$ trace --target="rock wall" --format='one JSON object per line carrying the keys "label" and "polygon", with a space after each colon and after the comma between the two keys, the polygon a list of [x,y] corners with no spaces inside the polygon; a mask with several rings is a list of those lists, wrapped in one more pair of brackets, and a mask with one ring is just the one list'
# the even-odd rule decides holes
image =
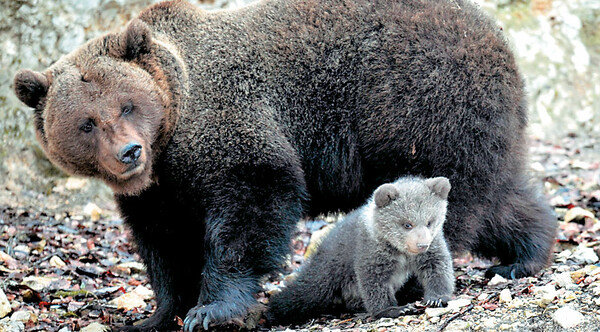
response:
{"label": "rock wall", "polygon": [[[527,82],[530,100],[531,132],[537,136],[550,138],[570,132],[600,134],[600,108],[600,0],[475,0],[498,21],[512,44]],[[34,0],[0,0],[0,72],[0,176],[3,188],[13,192],[20,192],[24,189],[47,193],[56,187],[56,179],[64,176],[45,159],[35,139],[31,123],[32,111],[21,104],[12,92],[12,77],[19,68],[42,70],[86,41],[107,31],[119,29],[142,9],[157,0],[56,0],[52,1]],[[214,0],[210,3],[197,4],[207,9],[239,6],[251,0]],[[99,191],[109,191],[98,185]]]}

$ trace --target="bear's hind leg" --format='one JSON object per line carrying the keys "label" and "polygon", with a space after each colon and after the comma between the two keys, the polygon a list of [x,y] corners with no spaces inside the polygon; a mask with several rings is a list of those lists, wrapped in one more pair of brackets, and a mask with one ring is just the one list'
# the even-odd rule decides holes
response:
{"label": "bear's hind leg", "polygon": [[500,221],[486,229],[493,234],[480,234],[480,244],[476,251],[480,252],[485,256],[490,257],[494,256],[499,258],[501,264],[490,268],[486,272],[486,277],[491,278],[496,274],[513,279],[533,275],[538,272],[549,263],[556,234],[556,219],[552,214],[549,206],[540,195],[528,185],[515,188],[514,193],[509,193],[506,200],[500,201],[502,205],[497,207],[497,213],[492,211]]}

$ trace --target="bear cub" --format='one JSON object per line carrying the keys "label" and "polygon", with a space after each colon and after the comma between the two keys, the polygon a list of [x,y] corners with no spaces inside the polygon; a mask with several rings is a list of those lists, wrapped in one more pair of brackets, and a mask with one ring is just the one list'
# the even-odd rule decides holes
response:
{"label": "bear cub", "polygon": [[443,225],[446,217],[447,199],[451,186],[448,178],[440,177],[425,179],[414,177],[402,177],[394,182],[381,185],[374,193],[367,204],[349,214],[335,226],[322,242],[317,251],[293,282],[271,298],[267,316],[271,324],[288,324],[302,321],[319,314],[346,311],[357,312],[366,311],[377,318],[398,316],[402,311],[402,307],[397,307],[395,294],[411,276],[415,276],[424,288],[424,301],[426,305],[444,306],[450,299],[454,290],[454,277],[451,256],[443,234]]}

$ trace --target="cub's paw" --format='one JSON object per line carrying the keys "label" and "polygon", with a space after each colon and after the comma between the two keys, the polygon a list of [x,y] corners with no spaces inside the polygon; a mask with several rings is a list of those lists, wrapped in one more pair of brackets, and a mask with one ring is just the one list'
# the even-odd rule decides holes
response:
{"label": "cub's paw", "polygon": [[447,305],[448,301],[450,301],[452,297],[448,296],[426,296],[423,301],[423,305],[430,307],[442,307]]}
{"label": "cub's paw", "polygon": [[222,301],[217,301],[204,305],[198,305],[190,309],[184,321],[183,332],[192,332],[197,329],[202,329],[207,330],[212,326],[221,325],[227,323],[235,323],[242,326],[244,323],[240,317],[244,316],[247,313],[234,304]]}
{"label": "cub's paw", "polygon": [[398,317],[402,315],[416,315],[424,312],[424,308],[418,308],[415,304],[411,303],[406,305],[398,306],[392,306],[384,309],[377,312],[373,313],[372,317],[376,319],[387,317],[385,318],[394,318]]}
{"label": "cub's paw", "polygon": [[516,264],[504,265],[498,265],[490,267],[485,273],[485,277],[489,279],[493,278],[497,274],[507,279],[517,279],[531,275],[532,275],[531,271],[528,271],[522,263],[514,263]]}

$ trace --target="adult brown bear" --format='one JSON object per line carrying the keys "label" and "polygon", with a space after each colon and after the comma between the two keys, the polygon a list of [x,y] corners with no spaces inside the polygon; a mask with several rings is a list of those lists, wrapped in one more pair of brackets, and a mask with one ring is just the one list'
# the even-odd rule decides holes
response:
{"label": "adult brown bear", "polygon": [[51,160],[70,173],[101,178],[113,188],[118,205],[145,262],[158,303],[156,314],[134,330],[174,328],[174,315],[186,316],[185,330],[221,324],[243,316],[256,302],[252,295],[259,290],[260,277],[280,267],[288,250],[289,237],[300,216],[360,206],[377,186],[403,175],[446,176],[453,185],[445,229],[450,246],[456,251],[469,250],[486,257],[499,257],[501,264],[488,270],[510,278],[534,274],[548,262],[556,225],[548,207],[531,188],[525,175],[527,113],[523,84],[512,55],[498,28],[473,5],[463,0],[329,0],[267,0],[233,11],[204,12],[182,1],[159,3],[143,11],[122,33],[112,33],[96,38],[64,57],[42,73],[25,70],[16,73],[14,87],[18,98],[35,109],[34,116],[38,140]]}

